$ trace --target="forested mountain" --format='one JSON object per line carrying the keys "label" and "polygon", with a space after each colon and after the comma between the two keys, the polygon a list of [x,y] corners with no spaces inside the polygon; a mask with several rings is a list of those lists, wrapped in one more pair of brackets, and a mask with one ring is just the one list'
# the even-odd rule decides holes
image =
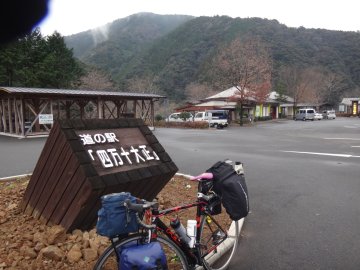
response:
{"label": "forested mountain", "polygon": [[[137,14],[108,25],[107,36],[103,35],[102,42],[96,45],[90,35],[90,31],[67,37],[65,39],[68,46],[74,48],[75,55],[85,62],[101,68],[110,73],[112,77],[123,91],[131,91],[129,82],[140,79],[149,78],[158,90],[174,100],[184,100],[185,96],[185,89],[192,83],[211,85],[218,79],[213,71],[217,68],[213,60],[230,42],[239,37],[255,38],[259,39],[268,47],[272,60],[272,84],[274,89],[283,83],[280,74],[284,67],[309,68],[316,68],[325,72],[335,74],[339,81],[335,94],[331,97],[334,102],[346,93],[360,91],[360,32],[351,32],[333,31],[320,29],[290,28],[274,20],[254,18],[233,18],[222,16],[193,18],[188,16],[144,14]],[[224,90],[228,85],[224,85],[216,91]]]}
{"label": "forested mountain", "polygon": [[126,18],[117,20],[102,27],[77,34],[65,37],[68,48],[73,48],[74,56],[87,63],[93,64],[108,71],[114,75],[118,74],[139,52],[147,49],[152,42],[167,34],[183,23],[194,17],[183,15],[158,15],[150,13],[139,13]]}

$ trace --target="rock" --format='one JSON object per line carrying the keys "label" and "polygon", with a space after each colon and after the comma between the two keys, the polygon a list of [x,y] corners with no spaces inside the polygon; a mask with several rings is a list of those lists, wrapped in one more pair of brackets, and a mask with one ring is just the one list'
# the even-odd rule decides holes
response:
{"label": "rock", "polygon": [[83,234],[83,240],[89,240],[90,238],[89,232],[85,231]]}
{"label": "rock", "polygon": [[23,256],[27,257],[32,258],[32,259],[37,257],[37,254],[34,249],[28,246],[23,246],[20,248],[20,252]]}
{"label": "rock", "polygon": [[97,251],[90,248],[87,248],[82,250],[82,253],[84,260],[88,262],[97,259]]}
{"label": "rock", "polygon": [[68,261],[71,263],[75,263],[79,261],[80,261],[81,257],[82,257],[82,253],[80,247],[78,245],[74,245],[69,251],[66,256]]}
{"label": "rock", "polygon": [[89,231],[89,235],[90,239],[95,238],[99,237],[98,236],[96,232],[96,229],[93,229]]}
{"label": "rock", "polygon": [[44,248],[40,251],[43,255],[45,257],[49,259],[51,259],[57,261],[61,261],[64,256],[64,252],[56,246],[51,245],[49,246]]}
{"label": "rock", "polygon": [[34,249],[37,253],[38,252],[46,246],[42,243],[40,242],[39,242],[35,245]]}
{"label": "rock", "polygon": [[33,235],[33,242],[36,243],[41,243],[45,245],[47,244],[47,242],[46,238],[43,233],[37,232]]}
{"label": "rock", "polygon": [[24,233],[23,238],[30,241],[33,241],[34,235],[30,233]]}
{"label": "rock", "polygon": [[65,231],[65,230],[62,226],[58,225],[54,225],[56,226],[52,226],[47,232],[47,236],[48,242],[50,245],[58,243],[63,242],[65,241],[67,237]]}
{"label": "rock", "polygon": [[7,210],[9,211],[14,209],[17,208],[17,204],[15,203],[11,203],[13,204],[8,205]]}
{"label": "rock", "polygon": [[98,249],[100,245],[100,239],[96,238],[92,239],[89,240],[90,248],[94,250],[98,250]]}
{"label": "rock", "polygon": [[90,246],[90,241],[88,240],[83,240],[83,244],[82,245],[84,249],[91,247]]}
{"label": "rock", "polygon": [[72,235],[81,236],[83,235],[83,232],[81,230],[77,229],[73,231],[72,234]]}

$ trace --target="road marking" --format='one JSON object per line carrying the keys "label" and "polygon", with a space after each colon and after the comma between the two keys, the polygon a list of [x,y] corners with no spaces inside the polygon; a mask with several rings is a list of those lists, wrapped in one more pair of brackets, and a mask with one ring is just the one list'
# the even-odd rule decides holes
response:
{"label": "road marking", "polygon": [[318,155],[327,156],[342,157],[349,158],[351,157],[360,158],[360,156],[356,156],[347,154],[342,154],[326,153],[309,152],[293,151],[285,151],[281,150],[280,152],[295,153],[301,154]]}
{"label": "road marking", "polygon": [[326,140],[351,140],[360,141],[360,138],[323,138]]}
{"label": "road marking", "polygon": [[344,128],[355,129],[360,128],[360,127],[356,126],[344,126]]}
{"label": "road marking", "polygon": [[350,146],[355,148],[359,147],[360,147],[360,146]]}

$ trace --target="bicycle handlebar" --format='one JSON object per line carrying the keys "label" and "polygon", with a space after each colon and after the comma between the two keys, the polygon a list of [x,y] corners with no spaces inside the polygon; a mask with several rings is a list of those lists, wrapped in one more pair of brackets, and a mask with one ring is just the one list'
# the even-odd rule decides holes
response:
{"label": "bicycle handlebar", "polygon": [[158,202],[149,202],[147,201],[143,204],[139,204],[133,203],[129,200],[131,199],[126,199],[124,203],[124,206],[131,210],[135,211],[136,213],[136,218],[139,225],[147,229],[151,230],[156,228],[156,225],[150,225],[143,223],[141,219],[139,217],[139,213],[143,213],[144,211],[145,210],[151,208],[157,208],[158,206]]}
{"label": "bicycle handlebar", "polygon": [[203,173],[197,176],[191,176],[190,179],[192,181],[198,181],[202,179],[208,180],[212,180],[213,178],[213,174],[211,173],[205,172],[207,173]]}
{"label": "bicycle handlebar", "polygon": [[136,218],[139,225],[147,229],[151,230],[156,228],[156,225],[150,225],[143,223],[143,221],[139,218],[139,214],[137,212],[136,214]]}

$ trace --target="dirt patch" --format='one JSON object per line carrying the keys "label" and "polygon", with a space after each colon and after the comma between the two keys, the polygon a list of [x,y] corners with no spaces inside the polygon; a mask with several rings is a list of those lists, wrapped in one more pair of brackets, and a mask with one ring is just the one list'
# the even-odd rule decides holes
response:
{"label": "dirt patch", "polygon": [[[0,182],[0,195],[1,199],[0,210],[0,270],[7,269],[73,269],[78,270],[91,269],[98,257],[109,244],[107,238],[97,235],[95,229],[88,231],[84,231],[76,230],[71,233],[66,234],[61,226],[47,226],[31,216],[25,215],[19,210],[19,205],[26,189],[28,183],[28,179],[24,178],[5,182]],[[191,182],[181,177],[173,177],[158,196],[159,202],[162,208],[167,208],[193,202],[195,201],[197,192],[197,183]],[[195,211],[186,210],[177,213],[185,227],[187,219],[195,219]],[[171,216],[165,222],[169,224]]]}

